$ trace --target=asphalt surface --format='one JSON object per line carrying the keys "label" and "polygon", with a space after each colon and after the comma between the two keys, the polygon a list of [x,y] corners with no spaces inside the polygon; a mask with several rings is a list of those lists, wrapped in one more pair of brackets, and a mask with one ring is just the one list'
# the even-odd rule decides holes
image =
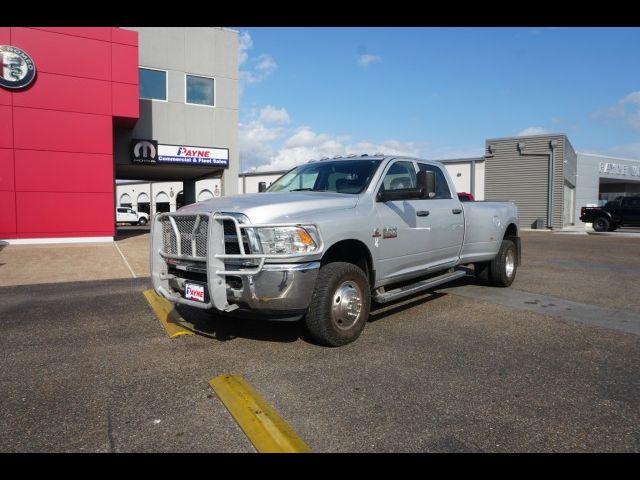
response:
{"label": "asphalt surface", "polygon": [[316,452],[639,452],[640,445],[640,335],[611,326],[596,326],[558,308],[546,310],[550,296],[573,303],[579,308],[619,309],[633,322],[640,308],[634,279],[640,264],[637,239],[525,233],[523,263],[512,289],[500,289],[503,300],[491,289],[468,280],[377,309],[358,341],[336,349],[314,345],[300,323],[282,323],[220,318],[197,309],[179,308],[184,318],[196,325],[201,334],[169,339],[141,293],[149,287],[147,278],[3,287],[0,293],[0,452],[112,451],[117,452],[251,452],[255,450],[206,383],[221,373],[242,374]]}

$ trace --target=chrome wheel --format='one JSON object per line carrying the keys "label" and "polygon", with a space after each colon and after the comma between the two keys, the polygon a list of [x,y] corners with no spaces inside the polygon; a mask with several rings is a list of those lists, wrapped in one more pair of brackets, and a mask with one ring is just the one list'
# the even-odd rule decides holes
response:
{"label": "chrome wheel", "polygon": [[513,276],[515,268],[515,256],[514,251],[511,249],[507,251],[507,252],[505,260],[505,273],[508,278],[510,278]]}
{"label": "chrome wheel", "polygon": [[350,281],[345,281],[337,288],[332,298],[331,313],[332,320],[336,327],[342,330],[347,330],[353,326],[359,318],[362,311],[362,306],[363,294],[356,282]]}

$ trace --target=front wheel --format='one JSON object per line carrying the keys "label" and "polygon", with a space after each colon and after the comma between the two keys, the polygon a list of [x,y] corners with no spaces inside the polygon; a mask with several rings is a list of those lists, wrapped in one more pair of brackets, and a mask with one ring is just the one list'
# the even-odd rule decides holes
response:
{"label": "front wheel", "polygon": [[147,223],[147,221],[145,217],[141,217],[143,218],[140,218],[138,224],[142,226],[145,226]]}
{"label": "front wheel", "polygon": [[324,345],[331,346],[341,346],[355,341],[360,335],[368,319],[371,301],[369,284],[365,273],[356,265],[344,262],[335,262],[324,265],[320,270],[305,321],[309,332],[315,340]]}
{"label": "front wheel", "polygon": [[610,227],[610,223],[608,219],[604,217],[598,217],[593,220],[593,229],[597,232],[606,232]]}
{"label": "front wheel", "polygon": [[479,263],[474,266],[476,272],[476,276],[483,281],[488,283],[493,286],[504,287],[510,286],[514,281],[517,269],[517,254],[516,247],[513,241],[509,240],[503,240],[497,255],[494,259],[488,262]]}

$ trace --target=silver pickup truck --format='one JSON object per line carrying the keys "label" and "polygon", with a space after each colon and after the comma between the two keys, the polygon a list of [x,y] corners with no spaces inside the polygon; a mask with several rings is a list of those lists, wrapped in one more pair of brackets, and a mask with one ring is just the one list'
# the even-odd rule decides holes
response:
{"label": "silver pickup truck", "polygon": [[431,288],[464,276],[471,270],[458,267],[472,264],[476,274],[492,285],[506,287],[513,283],[521,253],[517,209],[513,203],[483,202],[460,202],[446,169],[438,162],[404,157],[364,155],[315,161],[296,167],[275,181],[266,192],[218,198],[185,206],[176,212],[157,214],[152,221],[151,272],[153,287],[157,293],[172,302],[216,311],[281,320],[304,320],[311,335],[321,344],[335,346],[346,344],[358,338],[367,321],[372,301],[382,304]]}

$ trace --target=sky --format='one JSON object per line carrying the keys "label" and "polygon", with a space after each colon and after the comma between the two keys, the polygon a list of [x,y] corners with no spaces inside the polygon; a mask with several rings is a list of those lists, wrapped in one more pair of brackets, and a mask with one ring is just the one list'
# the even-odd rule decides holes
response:
{"label": "sky", "polygon": [[309,160],[348,154],[403,154],[429,159],[463,158],[482,155],[485,139],[546,133],[565,133],[576,151],[640,159],[640,28],[529,28],[482,28],[406,27],[402,28],[232,27],[239,32],[240,103],[240,172],[284,170]]}

